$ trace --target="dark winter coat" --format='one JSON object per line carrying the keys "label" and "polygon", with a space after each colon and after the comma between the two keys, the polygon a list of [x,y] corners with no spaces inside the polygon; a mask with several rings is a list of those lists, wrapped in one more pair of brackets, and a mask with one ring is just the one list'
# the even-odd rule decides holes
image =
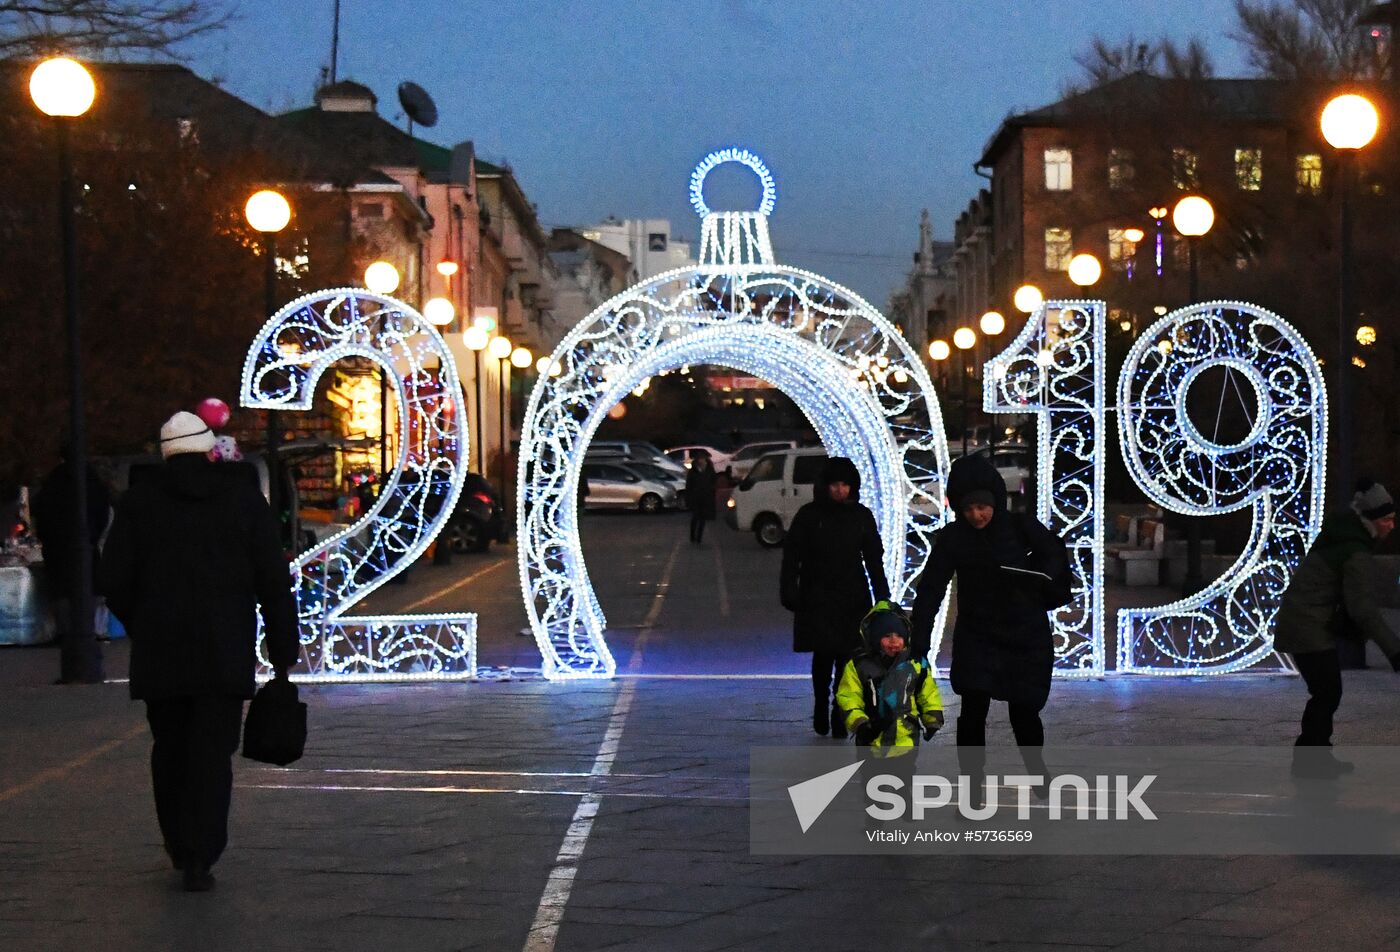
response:
{"label": "dark winter coat", "polygon": [[[935,544],[920,580],[912,615],[913,649],[916,656],[929,651],[932,627],[950,581],[956,576],[957,612],[954,626],[950,684],[957,695],[970,691],[985,692],[1000,700],[1041,708],[1048,698],[1054,657],[1052,631],[1045,605],[1043,580],[1020,569],[1062,576],[1066,568],[1063,547],[1048,529],[1028,514],[1015,514],[1007,511],[1005,483],[987,460],[978,456],[956,460],[949,479],[948,496],[959,517],[936,533]],[[988,489],[994,497],[994,518],[980,531],[962,518],[956,502],[970,488]]]}
{"label": "dark winter coat", "polygon": [[[814,487],[814,501],[798,509],[785,540],[780,579],[780,597],[784,607],[794,612],[793,650],[849,656],[860,646],[859,622],[875,601],[890,597],[883,566],[883,549],[873,514],[858,501],[860,477],[851,461],[840,457],[831,459]],[[847,502],[835,503],[827,495],[827,486],[834,481],[848,482],[853,489]]]}
{"label": "dark winter coat", "polygon": [[712,465],[702,469],[698,463],[693,463],[687,475],[685,491],[687,508],[702,519],[713,520],[716,516],[716,492],[717,474]]}
{"label": "dark winter coat", "polygon": [[[76,569],[80,553],[76,543],[73,469],[66,461],[54,468],[44,480],[35,500],[33,511],[36,534],[41,542],[45,577],[53,592],[60,597],[73,597],[75,593]],[[86,481],[87,527],[94,571],[97,563],[96,546],[107,526],[110,515],[110,495],[106,486],[89,467]]]}
{"label": "dark winter coat", "polygon": [[1338,633],[1346,631],[1355,636],[1376,641],[1389,658],[1400,654],[1400,640],[1383,619],[1373,580],[1375,573],[1373,552],[1376,542],[1359,515],[1349,510],[1328,516],[1316,541],[1293,575],[1276,616],[1274,648],[1283,652],[1306,653],[1334,649]]}
{"label": "dark winter coat", "polygon": [[178,454],[167,461],[159,477],[132,486],[120,503],[101,561],[100,586],[113,613],[121,620],[131,639],[130,694],[137,699],[208,696],[252,697],[254,686],[256,625],[259,604],[264,618],[266,652],[274,667],[292,667],[298,658],[297,618],[290,573],[279,543],[277,521],[256,486],[238,466],[211,463],[200,454]]}

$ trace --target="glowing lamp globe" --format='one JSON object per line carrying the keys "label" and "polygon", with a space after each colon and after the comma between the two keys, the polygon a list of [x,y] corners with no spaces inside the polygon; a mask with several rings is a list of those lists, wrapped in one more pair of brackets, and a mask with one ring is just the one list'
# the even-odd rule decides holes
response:
{"label": "glowing lamp globe", "polygon": [[482,329],[488,334],[496,329],[497,323],[495,318],[488,315],[477,315],[473,321],[473,325]]}
{"label": "glowing lamp globe", "polygon": [[488,346],[488,332],[484,329],[478,326],[474,326],[463,332],[463,344],[470,350],[479,352]]}
{"label": "glowing lamp globe", "polygon": [[953,343],[959,350],[966,350],[971,348],[975,345],[976,339],[976,334],[971,328],[963,327],[957,329],[953,336]]}
{"label": "glowing lamp globe", "polygon": [[1144,233],[1142,229],[1134,227],[1124,229],[1123,234],[1124,239],[1134,244],[1142,241],[1144,237]]}
{"label": "glowing lamp globe", "polygon": [[529,367],[532,364],[533,356],[528,348],[522,347],[517,347],[510,353],[510,362],[514,367],[522,369]]}
{"label": "glowing lamp globe", "polygon": [[375,293],[386,295],[391,293],[399,287],[400,279],[398,269],[388,262],[383,260],[372,263],[366,270],[364,278],[366,288]]}
{"label": "glowing lamp globe", "polygon": [[1187,237],[1202,237],[1212,228],[1215,216],[1211,202],[1200,196],[1188,196],[1181,199],[1176,205],[1172,213],[1173,225],[1180,234]]}
{"label": "glowing lamp globe", "polygon": [[245,206],[245,218],[253,229],[265,233],[276,233],[281,231],[288,225],[291,215],[291,208],[285,197],[273,190],[262,190],[253,194],[248,200]]}
{"label": "glowing lamp globe", "polygon": [[544,355],[537,360],[535,366],[538,373],[545,374],[549,372],[551,364],[551,359],[549,355]]}
{"label": "glowing lamp globe", "polygon": [[1005,330],[1006,322],[1004,316],[996,310],[989,310],[980,317],[979,325],[983,333],[990,336],[998,335]]}
{"label": "glowing lamp globe", "polygon": [[1036,285],[1026,284],[1017,289],[1013,297],[1013,303],[1017,310],[1028,314],[1034,311],[1043,304],[1044,298],[1042,291]]}
{"label": "glowing lamp globe", "polygon": [[450,277],[458,273],[459,267],[458,263],[449,259],[444,259],[436,264],[436,269],[439,274],[445,277]]}
{"label": "glowing lamp globe", "polygon": [[1363,325],[1357,328],[1355,337],[1357,342],[1364,346],[1369,346],[1375,344],[1377,337],[1377,332],[1375,327],[1370,325]]}
{"label": "glowing lamp globe", "polygon": [[89,110],[95,99],[95,83],[90,73],[78,62],[66,57],[57,57],[42,62],[31,73],[29,87],[32,100],[40,111],[52,117],[80,117]]}
{"label": "glowing lamp globe", "polygon": [[489,355],[499,360],[505,360],[511,355],[513,348],[509,339],[503,336],[499,336],[491,339],[488,350]]}
{"label": "glowing lamp globe", "polygon": [[230,409],[227,403],[217,398],[211,397],[200,402],[196,409],[196,415],[211,429],[215,430],[220,429],[228,423],[231,415]]}
{"label": "glowing lamp globe", "polygon": [[1095,256],[1085,253],[1074,255],[1069,264],[1068,275],[1073,283],[1081,287],[1087,287],[1093,285],[1100,279],[1102,272],[1101,264]]}
{"label": "glowing lamp globe", "polygon": [[933,340],[929,345],[928,350],[930,357],[936,361],[941,361],[946,359],[950,356],[951,350],[949,345],[945,340]]}
{"label": "glowing lamp globe", "polygon": [[1334,148],[1342,150],[1358,150],[1369,144],[1378,131],[1379,117],[1375,106],[1364,97],[1354,94],[1345,94],[1334,98],[1327,103],[1321,114],[1321,130],[1326,141]]}
{"label": "glowing lamp globe", "polygon": [[430,323],[439,326],[450,325],[455,317],[455,308],[451,301],[443,297],[434,297],[425,302],[423,309],[423,315]]}

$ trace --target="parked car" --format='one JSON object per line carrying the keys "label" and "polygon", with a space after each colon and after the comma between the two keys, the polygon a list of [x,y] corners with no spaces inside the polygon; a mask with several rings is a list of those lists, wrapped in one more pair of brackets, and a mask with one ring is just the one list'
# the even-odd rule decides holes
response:
{"label": "parked car", "polygon": [[726,463],[724,471],[732,480],[743,480],[761,457],[769,453],[798,447],[797,440],[775,440],[749,443],[739,448]]}
{"label": "parked car", "polygon": [[453,514],[440,536],[440,542],[447,544],[454,553],[487,552],[492,540],[505,541],[509,538],[505,518],[505,507],[501,504],[496,488],[480,474],[469,472],[464,477],[463,487]]}
{"label": "parked car", "polygon": [[665,451],[666,456],[689,470],[693,460],[699,456],[704,455],[709,457],[712,465],[717,472],[724,472],[731,458],[731,454],[725,453],[713,447],[704,445],[688,445],[670,448]]}
{"label": "parked car", "polygon": [[589,493],[583,500],[584,509],[633,508],[646,513],[652,513],[677,506],[677,493],[669,483],[645,478],[628,468],[625,463],[585,460],[581,473],[588,481]]}
{"label": "parked car", "polygon": [[770,548],[781,545],[797,509],[814,498],[812,488],[828,459],[826,450],[820,446],[771,452],[758,459],[744,479],[733,491],[726,505],[725,518],[729,526],[740,531],[753,531],[760,545]]}
{"label": "parked car", "polygon": [[653,444],[643,441],[619,440],[605,440],[591,442],[585,452],[585,461],[621,460],[650,463],[674,471],[683,477],[685,473],[684,466],[671,459]]}
{"label": "parked car", "polygon": [[675,505],[679,508],[685,508],[685,496],[686,476],[655,464],[644,462],[627,461],[618,464],[635,473],[644,479],[663,483],[671,487],[676,492],[676,501]]}

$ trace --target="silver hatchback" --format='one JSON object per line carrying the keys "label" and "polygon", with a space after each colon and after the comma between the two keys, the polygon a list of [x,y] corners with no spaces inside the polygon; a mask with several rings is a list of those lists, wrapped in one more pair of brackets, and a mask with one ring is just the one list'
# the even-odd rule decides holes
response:
{"label": "silver hatchback", "polygon": [[678,506],[678,496],[675,487],[658,480],[649,479],[619,463],[585,462],[582,468],[582,476],[588,480],[588,494],[583,500],[584,509],[634,509],[648,514]]}

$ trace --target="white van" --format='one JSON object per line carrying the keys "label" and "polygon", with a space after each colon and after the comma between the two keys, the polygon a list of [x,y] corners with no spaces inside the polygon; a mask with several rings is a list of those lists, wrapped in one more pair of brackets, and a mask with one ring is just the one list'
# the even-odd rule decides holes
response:
{"label": "white van", "polygon": [[800,507],[813,499],[813,486],[829,458],[825,448],[819,446],[771,452],[759,458],[742,482],[733,490],[726,505],[725,518],[729,526],[740,531],[753,531],[761,546],[772,548],[782,543],[793,518]]}

